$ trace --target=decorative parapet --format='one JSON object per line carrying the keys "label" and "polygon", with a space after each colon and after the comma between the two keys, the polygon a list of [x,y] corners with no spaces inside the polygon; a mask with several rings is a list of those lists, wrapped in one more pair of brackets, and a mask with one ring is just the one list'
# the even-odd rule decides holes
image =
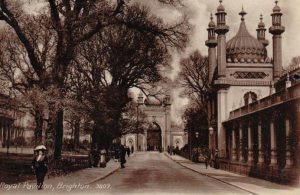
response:
{"label": "decorative parapet", "polygon": [[229,119],[226,121],[229,121],[238,118],[255,113],[283,103],[298,99],[300,99],[300,83],[296,83],[296,84],[289,88],[283,91],[278,92],[259,100],[247,105],[234,110],[230,112]]}
{"label": "decorative parapet", "polygon": [[218,79],[220,80],[215,80],[214,83],[216,85],[229,85],[246,86],[270,86],[271,84],[271,82],[270,81],[262,80],[255,80],[251,79],[253,80],[247,79],[249,80],[234,80],[222,79]]}

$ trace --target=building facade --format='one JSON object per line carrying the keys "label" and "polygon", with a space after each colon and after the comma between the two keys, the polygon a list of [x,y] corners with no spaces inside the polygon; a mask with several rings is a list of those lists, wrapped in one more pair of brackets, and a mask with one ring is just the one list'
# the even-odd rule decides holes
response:
{"label": "building facade", "polygon": [[281,36],[285,30],[281,22],[282,13],[277,1],[272,13],[272,25],[268,30],[273,36],[273,58],[268,57],[266,48],[270,43],[265,38],[266,28],[261,14],[257,29],[257,37],[253,37],[248,31],[246,25],[246,13],[243,8],[239,14],[241,18],[240,26],[236,35],[226,42],[226,35],[230,28],[226,24],[226,12],[221,0],[217,9],[216,16],[217,24],[213,20],[213,15],[208,26],[208,38],[207,42],[209,61],[209,80],[212,89],[210,95],[209,109],[210,121],[210,149],[217,154],[220,160],[220,167],[229,170],[275,180],[293,180],[291,175],[297,166],[298,139],[290,140],[291,135],[298,135],[299,125],[299,83],[292,81],[290,77],[297,74],[299,69],[284,71],[282,64],[282,43]]}
{"label": "building facade", "polygon": [[150,95],[146,98],[144,98],[143,94],[139,94],[138,101],[138,108],[139,112],[144,114],[149,125],[144,128],[144,133],[134,134],[128,134],[124,136],[123,143],[129,147],[134,146],[134,148],[142,151],[165,150],[172,146],[181,148],[185,145],[184,132],[182,129],[172,125],[170,111],[171,113],[171,99],[169,95],[167,95],[161,99]]}

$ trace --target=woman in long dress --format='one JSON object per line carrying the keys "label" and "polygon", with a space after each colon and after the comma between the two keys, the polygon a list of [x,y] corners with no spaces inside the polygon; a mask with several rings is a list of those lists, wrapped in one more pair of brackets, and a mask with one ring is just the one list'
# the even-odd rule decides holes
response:
{"label": "woman in long dress", "polygon": [[45,155],[45,150],[35,150],[35,156],[32,162],[32,169],[33,169],[36,176],[37,182],[37,186],[38,190],[42,189],[43,184],[45,176],[48,170],[48,168],[47,164],[48,160],[46,154]]}

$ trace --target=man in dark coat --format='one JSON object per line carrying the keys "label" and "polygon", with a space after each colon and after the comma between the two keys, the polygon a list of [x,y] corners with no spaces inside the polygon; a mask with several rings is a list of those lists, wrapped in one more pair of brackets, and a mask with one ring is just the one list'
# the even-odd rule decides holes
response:
{"label": "man in dark coat", "polygon": [[37,182],[37,186],[38,190],[42,189],[43,184],[44,180],[44,178],[48,170],[47,163],[48,160],[46,154],[45,156],[45,151],[41,150],[37,150],[36,152],[35,150],[35,156],[32,162],[32,168],[36,176]]}
{"label": "man in dark coat", "polygon": [[134,148],[135,147],[131,146],[131,153],[134,153]]}
{"label": "man in dark coat", "polygon": [[122,145],[120,145],[120,151],[119,149],[120,155],[120,162],[121,168],[125,168],[124,164],[126,163],[126,158],[125,160],[126,152],[125,147]]}
{"label": "man in dark coat", "polygon": [[126,151],[128,158],[130,155],[130,148],[128,147],[126,147]]}

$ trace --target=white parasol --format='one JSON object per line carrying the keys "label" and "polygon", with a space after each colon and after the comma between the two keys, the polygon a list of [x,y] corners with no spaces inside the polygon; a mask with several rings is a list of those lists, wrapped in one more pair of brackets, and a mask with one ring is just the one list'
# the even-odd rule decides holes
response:
{"label": "white parasol", "polygon": [[36,146],[34,150],[47,150],[45,146],[43,145],[38,145],[40,146]]}

